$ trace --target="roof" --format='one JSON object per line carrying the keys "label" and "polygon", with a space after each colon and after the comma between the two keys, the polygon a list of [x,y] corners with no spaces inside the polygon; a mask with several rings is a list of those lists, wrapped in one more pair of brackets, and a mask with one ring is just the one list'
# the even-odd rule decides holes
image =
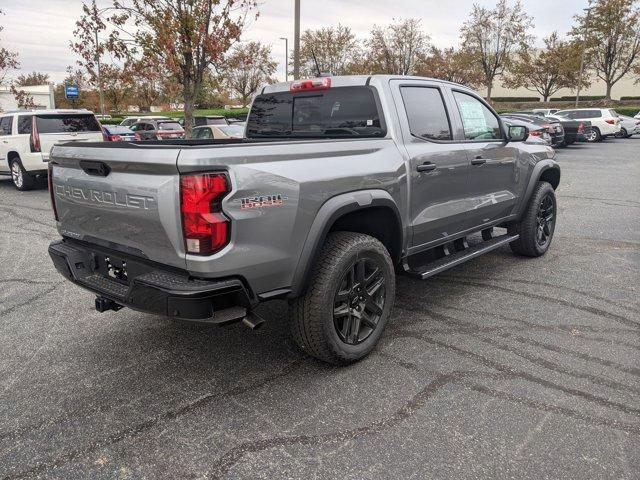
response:
{"label": "roof", "polygon": [[[445,80],[430,77],[412,76],[400,75],[377,74],[373,75],[357,75],[331,76],[331,87],[361,86],[368,85],[374,79],[378,81],[385,82],[393,80],[424,80],[443,83],[456,86],[465,89],[469,89],[469,87]],[[260,93],[269,93],[289,91],[292,81],[288,82],[282,82],[265,86]]]}
{"label": "roof", "polygon": [[89,110],[85,109],[18,109],[2,112],[0,112],[0,115],[22,113],[49,114],[72,113],[89,113],[93,114],[93,112]]}

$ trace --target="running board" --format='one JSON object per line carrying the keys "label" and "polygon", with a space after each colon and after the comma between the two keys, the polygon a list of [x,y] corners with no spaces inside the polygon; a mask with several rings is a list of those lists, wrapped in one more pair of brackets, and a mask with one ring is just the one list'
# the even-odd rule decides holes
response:
{"label": "running board", "polygon": [[476,245],[468,247],[463,250],[447,255],[423,266],[412,269],[405,264],[405,269],[408,274],[423,279],[425,279],[484,254],[489,252],[518,239],[520,235],[509,235],[507,234],[490,239]]}

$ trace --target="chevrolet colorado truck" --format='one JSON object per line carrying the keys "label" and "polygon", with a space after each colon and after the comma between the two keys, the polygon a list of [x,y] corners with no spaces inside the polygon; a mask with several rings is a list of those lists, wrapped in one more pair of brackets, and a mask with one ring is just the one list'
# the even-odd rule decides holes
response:
{"label": "chevrolet colorado truck", "polygon": [[499,116],[481,97],[464,86],[428,78],[374,75],[317,78],[265,86],[253,100],[243,139],[181,140],[56,145],[51,152],[49,182],[53,209],[61,239],[50,244],[49,253],[58,271],[67,279],[96,294],[97,311],[118,310],[124,306],[144,312],[217,324],[241,321],[254,329],[263,322],[253,308],[270,299],[288,299],[292,337],[302,350],[326,362],[343,365],[363,358],[374,348],[390,318],[396,287],[396,271],[424,279],[507,244],[520,256],[536,257],[545,254],[552,240],[557,214],[555,191],[561,176],[551,147],[528,143],[526,126],[505,127]]}

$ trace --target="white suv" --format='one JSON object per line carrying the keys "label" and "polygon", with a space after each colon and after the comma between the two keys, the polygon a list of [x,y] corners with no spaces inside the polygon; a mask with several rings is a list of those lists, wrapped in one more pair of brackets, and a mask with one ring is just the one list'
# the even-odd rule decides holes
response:
{"label": "white suv", "polygon": [[0,175],[11,175],[15,187],[19,190],[28,190],[34,187],[35,177],[46,177],[49,153],[53,145],[64,142],[74,141],[100,141],[104,140],[101,126],[93,113],[87,110],[23,110],[17,111],[0,113]]}
{"label": "white suv", "polygon": [[591,142],[598,142],[607,137],[618,135],[621,129],[620,120],[617,113],[613,109],[599,108],[583,108],[579,109],[561,110],[554,115],[566,117],[573,120],[584,121],[591,121],[591,130],[586,139]]}

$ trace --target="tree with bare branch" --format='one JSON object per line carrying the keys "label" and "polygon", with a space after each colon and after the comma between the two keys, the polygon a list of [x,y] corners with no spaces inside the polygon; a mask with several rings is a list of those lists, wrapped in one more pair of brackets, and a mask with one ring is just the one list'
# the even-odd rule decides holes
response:
{"label": "tree with bare branch", "polygon": [[223,74],[224,82],[233,93],[237,94],[241,101],[243,107],[246,107],[251,97],[261,85],[275,82],[273,76],[277,67],[277,63],[271,56],[271,47],[263,45],[259,42],[249,42],[245,44],[238,44],[232,51],[224,63],[224,72]]}
{"label": "tree with bare branch", "polygon": [[[318,69],[314,60],[314,56],[320,71],[330,73],[334,75],[346,75],[354,73],[356,63],[360,61],[361,47],[355,36],[349,27],[339,24],[335,27],[329,27],[312,30],[305,30],[301,37],[300,54],[300,71],[302,76],[311,77],[318,75]],[[293,53],[289,64],[293,65]]]}
{"label": "tree with bare branch", "polygon": [[509,88],[517,88],[522,87],[539,94],[545,102],[555,93],[562,88],[576,88],[578,83],[581,48],[578,44],[560,40],[556,31],[544,39],[544,48],[534,50],[530,49],[524,50],[512,61],[508,70],[503,79],[503,85]]}
{"label": "tree with bare branch", "polygon": [[420,20],[415,18],[395,21],[391,24],[384,27],[374,26],[369,37],[365,42],[366,50],[365,58],[366,66],[361,70],[368,70],[368,73],[382,73],[404,75],[409,75],[413,74],[419,58],[428,51],[430,44],[430,38],[421,28]]}
{"label": "tree with bare branch", "polygon": [[505,0],[498,0],[496,7],[492,10],[474,3],[471,14],[461,29],[461,42],[471,53],[476,62],[480,65],[484,78],[483,84],[487,90],[487,98],[490,102],[493,85],[496,78],[505,72],[517,51],[525,48],[532,38],[529,32],[533,25],[531,17],[527,14],[519,0],[512,8]]}
{"label": "tree with bare branch", "polygon": [[432,47],[427,55],[420,55],[415,71],[417,75],[436,78],[453,82],[465,85],[471,88],[477,88],[478,85],[482,85],[484,77],[482,71],[470,52],[464,49],[456,49],[452,47],[448,48],[440,49],[436,47]]}
{"label": "tree with bare branch", "polygon": [[[2,84],[6,77],[9,71],[15,69],[19,68],[20,64],[17,53],[10,50],[2,46],[0,42],[0,84]],[[0,27],[0,34],[4,28],[1,24]],[[2,15],[4,11],[0,10],[0,15]]]}
{"label": "tree with bare branch", "polygon": [[596,76],[604,81],[606,85],[605,99],[610,100],[612,87],[624,77],[635,69],[640,69],[640,3],[636,0],[590,0],[589,4],[592,8],[589,14],[579,15],[575,17],[578,23],[571,33],[577,41],[586,42],[588,64],[589,68],[595,72]]}

